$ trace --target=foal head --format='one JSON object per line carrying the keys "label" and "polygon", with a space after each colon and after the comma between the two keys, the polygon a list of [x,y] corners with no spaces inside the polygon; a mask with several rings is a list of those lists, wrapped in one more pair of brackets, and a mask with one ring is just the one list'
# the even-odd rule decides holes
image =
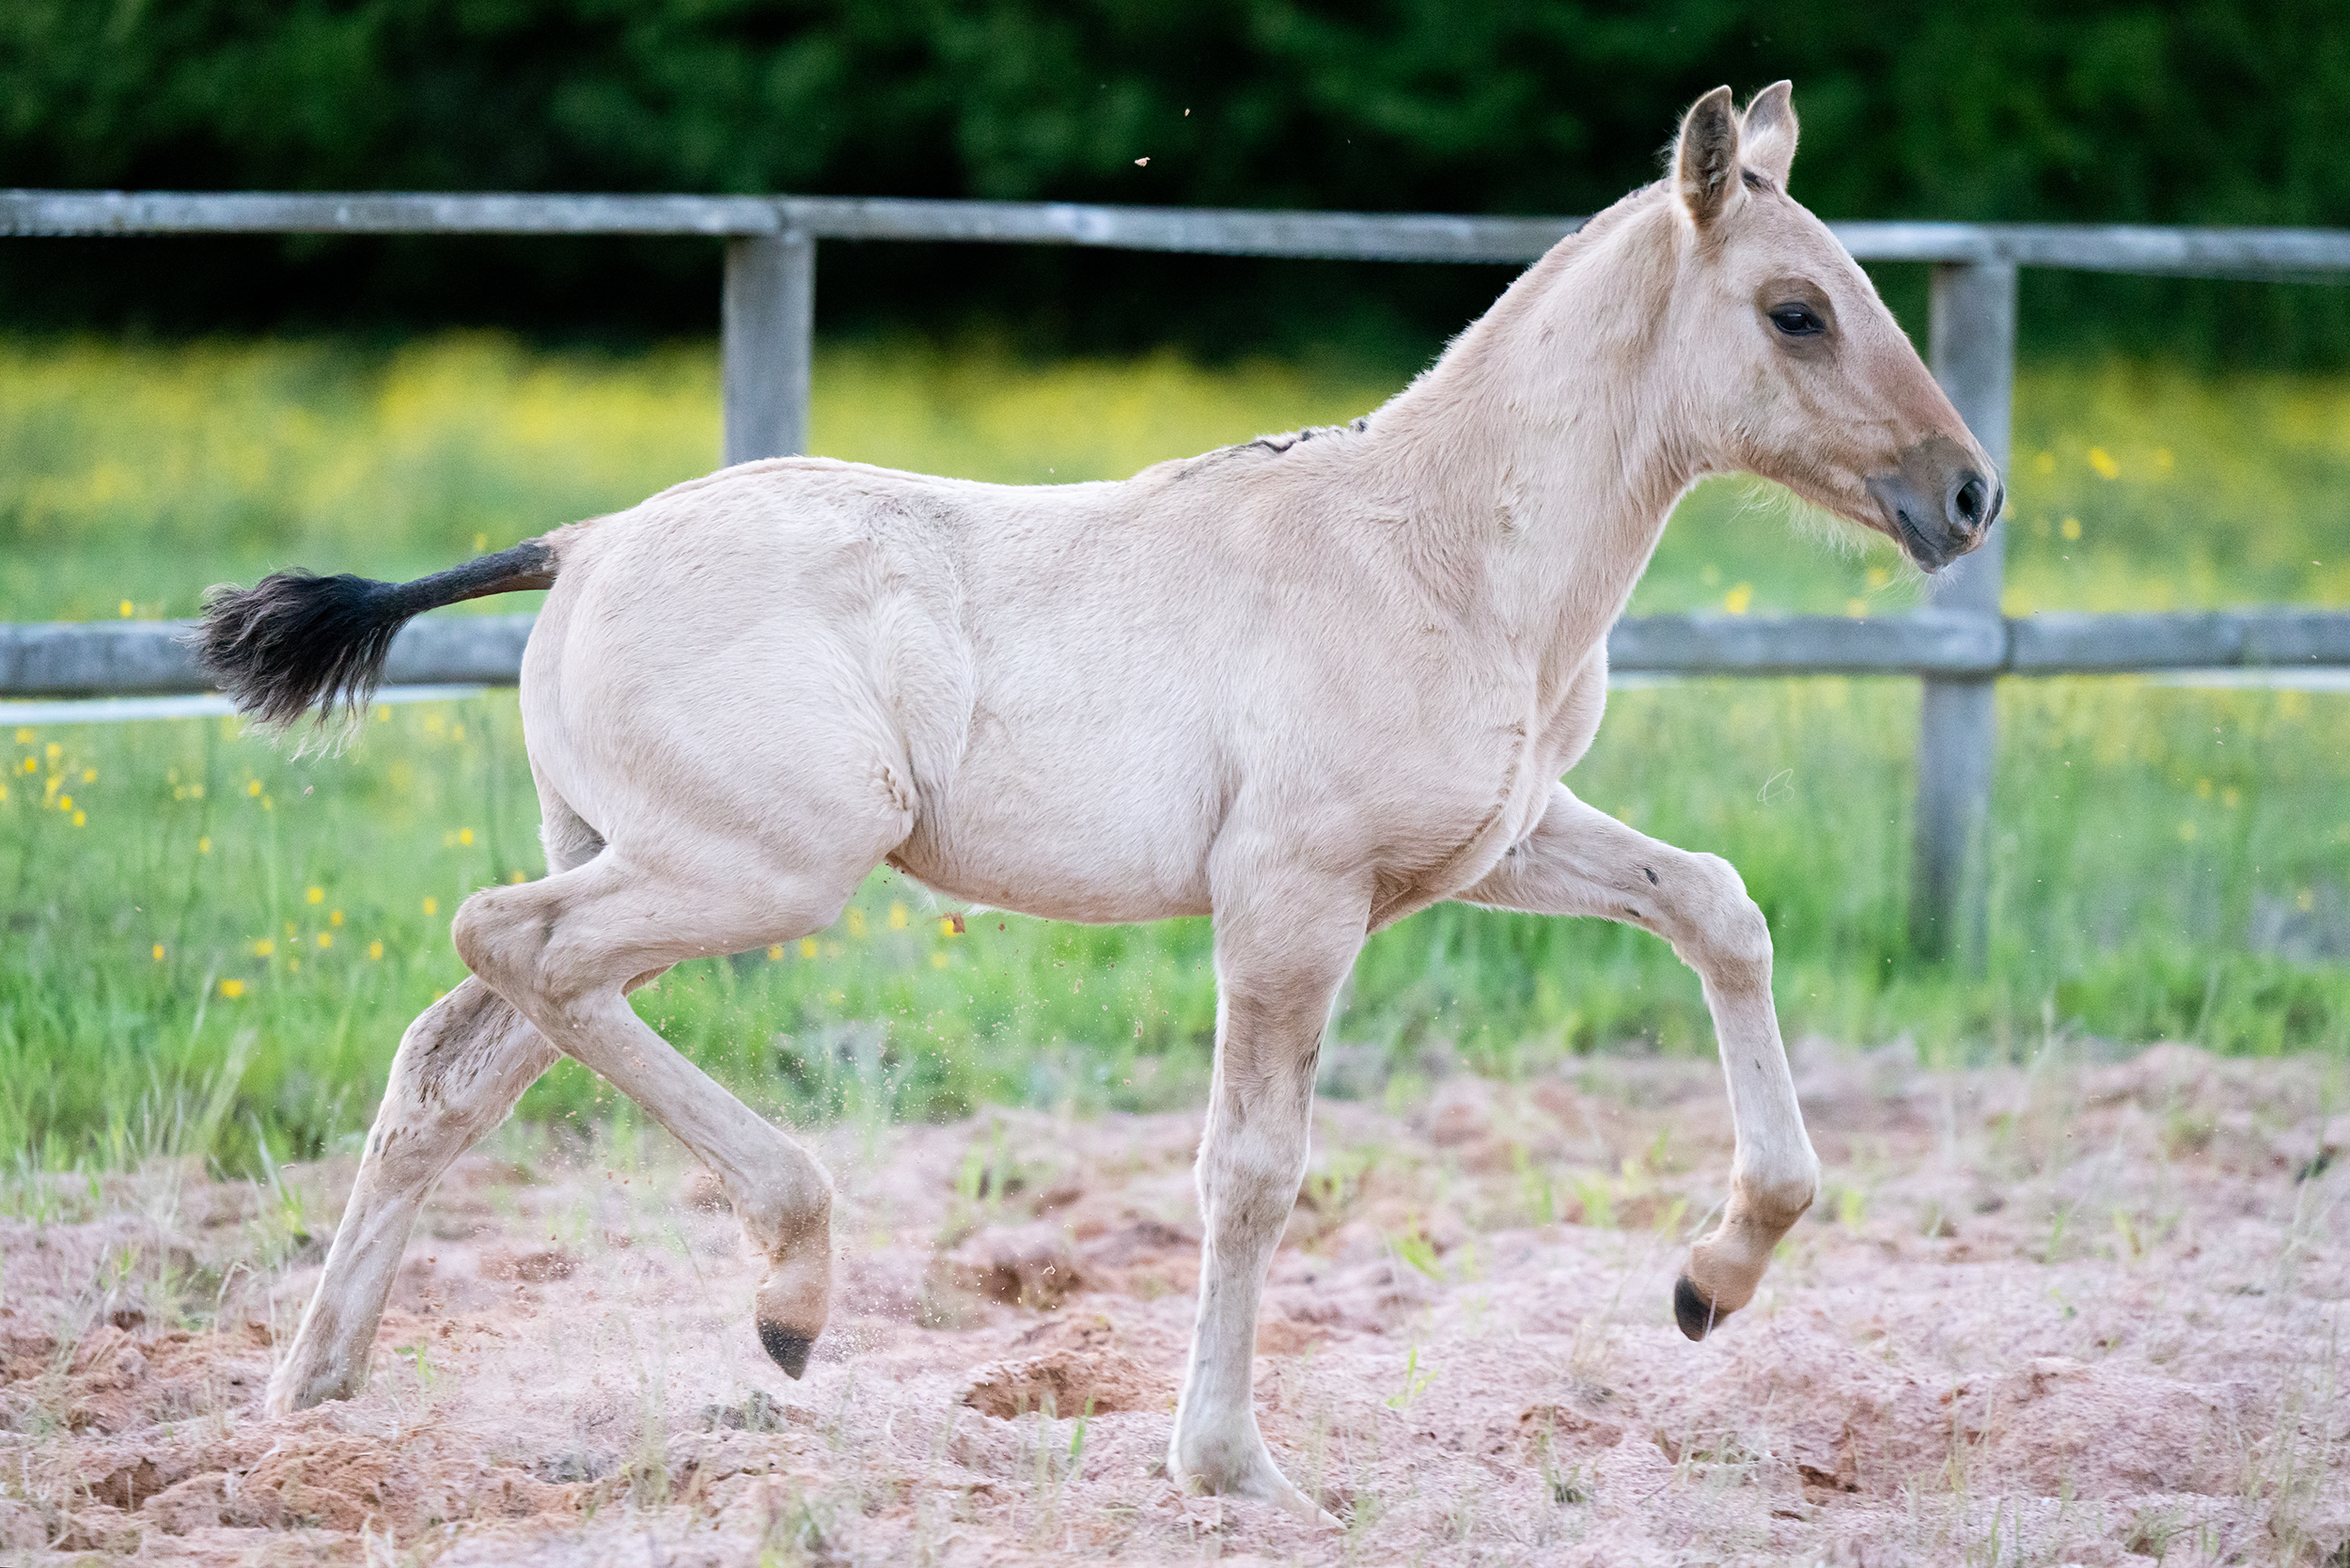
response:
{"label": "foal head", "polygon": [[1706,466],[1757,473],[1841,515],[1887,534],[1929,573],[1982,542],[2004,500],[1996,468],[1935,381],[1863,273],[1826,227],[1785,192],[1798,134],[1790,85],[1783,81],[1759,93],[1741,117],[1726,86],[1705,95],[1689,110],[1681,128],[1668,196],[1682,240],[1667,324],[1716,449],[1700,455]]}

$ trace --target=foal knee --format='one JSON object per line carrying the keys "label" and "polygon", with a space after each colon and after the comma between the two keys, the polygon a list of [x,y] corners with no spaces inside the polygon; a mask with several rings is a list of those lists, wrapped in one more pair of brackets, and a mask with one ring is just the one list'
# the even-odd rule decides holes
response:
{"label": "foal knee", "polygon": [[1767,984],[1774,952],[1767,921],[1747,890],[1736,870],[1726,860],[1713,855],[1692,855],[1686,870],[1690,885],[1675,902],[1678,926],[1674,943],[1687,962],[1703,976],[1737,982]]}

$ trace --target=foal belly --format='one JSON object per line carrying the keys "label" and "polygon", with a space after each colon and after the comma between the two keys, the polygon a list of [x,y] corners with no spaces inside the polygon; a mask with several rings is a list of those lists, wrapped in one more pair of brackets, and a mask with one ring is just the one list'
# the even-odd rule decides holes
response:
{"label": "foal belly", "polygon": [[1030,758],[989,767],[987,758],[968,759],[947,788],[926,793],[913,832],[890,860],[927,886],[956,898],[1048,918],[1091,923],[1135,922],[1210,913],[1207,859],[1216,824],[1207,801],[1132,759],[1079,752],[1048,766]]}
{"label": "foal belly", "polygon": [[1211,913],[1203,863],[1184,874],[1183,869],[1138,856],[1075,859],[1058,846],[1039,846],[1029,854],[948,853],[918,833],[889,857],[889,863],[939,893],[973,903],[1052,919],[1098,924],[1139,922]]}

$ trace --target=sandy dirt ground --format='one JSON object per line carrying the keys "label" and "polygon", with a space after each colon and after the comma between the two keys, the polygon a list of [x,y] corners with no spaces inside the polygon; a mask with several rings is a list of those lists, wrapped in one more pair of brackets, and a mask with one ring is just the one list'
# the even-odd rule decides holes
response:
{"label": "sandy dirt ground", "polygon": [[1821,1202],[1786,1243],[1756,1303],[1698,1345],[1673,1330],[1668,1294],[1683,1247],[1720,1198],[1731,1151],[1719,1075],[1708,1063],[1600,1059],[1519,1085],[1453,1074],[1382,1102],[1324,1102],[1307,1188],[1274,1273],[1259,1343],[1258,1407],[1276,1453],[1341,1526],[1179,1493],[1161,1467],[1197,1278],[1193,1115],[1073,1119],[1001,1111],[947,1127],[841,1126],[819,1136],[841,1188],[836,1313],[806,1381],[790,1383],[760,1353],[748,1308],[755,1275],[714,1186],[656,1137],[594,1143],[511,1128],[444,1182],[411,1244],[364,1398],[271,1420],[258,1397],[309,1289],[351,1167],[331,1161],[262,1183],[213,1183],[167,1165],[110,1178],[15,1179],[0,1247],[0,1558],[27,1561],[680,1565],[1232,1561],[1416,1563],[2350,1563],[2350,1405],[2342,1398],[2344,1294],[2350,1294],[2350,1126],[2340,1063],[2223,1061],[2170,1045],[2124,1060],[1952,1074],[1809,1043],[1796,1051],[1804,1105],[1828,1171]]}

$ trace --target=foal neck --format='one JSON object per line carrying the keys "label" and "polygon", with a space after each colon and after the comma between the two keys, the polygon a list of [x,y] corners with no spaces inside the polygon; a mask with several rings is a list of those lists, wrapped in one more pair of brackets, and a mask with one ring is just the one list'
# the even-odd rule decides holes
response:
{"label": "foal neck", "polygon": [[1620,613],[1660,536],[1674,501],[1702,471],[1691,432],[1675,428],[1666,316],[1679,261],[1680,240],[1668,193],[1655,186],[1626,197],[1548,252],[1372,422],[1416,500],[1414,520],[1434,536],[1424,546],[1431,559],[1446,561],[1456,589],[1493,604],[1521,628],[1562,618],[1572,635],[1598,617],[1600,631]]}

